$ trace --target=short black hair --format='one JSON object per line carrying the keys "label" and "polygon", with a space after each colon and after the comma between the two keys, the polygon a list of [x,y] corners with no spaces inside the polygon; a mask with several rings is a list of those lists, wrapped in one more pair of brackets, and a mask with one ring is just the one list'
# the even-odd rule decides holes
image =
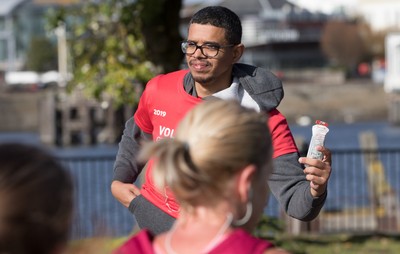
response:
{"label": "short black hair", "polygon": [[240,19],[236,13],[225,7],[221,6],[209,6],[200,10],[194,14],[189,24],[204,24],[202,25],[208,24],[225,29],[225,33],[226,39],[229,42],[227,43],[236,45],[241,43],[242,31],[242,27]]}

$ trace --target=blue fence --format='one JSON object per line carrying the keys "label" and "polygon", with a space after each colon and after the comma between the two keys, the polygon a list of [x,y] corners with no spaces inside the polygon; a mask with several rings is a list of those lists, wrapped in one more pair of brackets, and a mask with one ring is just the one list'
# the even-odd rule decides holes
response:
{"label": "blue fence", "polygon": [[[333,150],[332,174],[328,187],[328,197],[325,205],[318,219],[309,224],[303,223],[295,230],[305,231],[315,231],[323,233],[352,232],[400,232],[400,149],[387,149],[378,151],[344,150]],[[67,167],[73,176],[75,183],[75,198],[76,202],[72,238],[77,239],[95,236],[124,236],[132,232],[136,222],[128,210],[112,197],[110,190],[113,164],[115,159],[115,153],[108,156],[87,156],[83,157],[69,156],[60,158]],[[275,198],[272,195],[265,211],[268,216],[283,216]],[[295,231],[293,225],[289,222],[287,226],[289,230]]]}
{"label": "blue fence", "polygon": [[72,230],[72,239],[80,239],[95,236],[118,236],[127,235],[132,232],[135,224],[135,220],[131,213],[114,198],[110,191],[110,187],[113,171],[113,164],[115,160],[115,155],[103,156],[99,157],[95,156],[83,157],[70,156],[61,158],[62,161],[70,171],[73,177],[74,182],[75,200],[75,211]]}
{"label": "blue fence", "polygon": [[323,210],[318,219],[319,227],[316,229],[320,232],[355,232],[353,233],[365,232],[400,233],[400,227],[400,149],[380,149],[378,150],[349,150],[333,151],[332,173],[328,188],[328,198]]}

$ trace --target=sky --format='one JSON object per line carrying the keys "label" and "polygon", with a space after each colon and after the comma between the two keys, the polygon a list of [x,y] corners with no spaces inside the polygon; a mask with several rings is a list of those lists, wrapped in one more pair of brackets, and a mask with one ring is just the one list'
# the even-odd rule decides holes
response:
{"label": "sky", "polygon": [[331,13],[336,9],[337,9],[342,6],[346,7],[353,8],[356,6],[358,0],[288,0],[291,2],[308,9],[311,11],[318,11],[326,13]]}
{"label": "sky", "polygon": [[[311,11],[318,11],[323,12],[328,14],[339,8],[341,6],[350,7],[350,8],[355,6],[356,5],[358,0],[288,0],[291,2],[308,9]],[[205,2],[213,2],[213,0],[206,0],[208,1],[200,0],[182,0],[186,3]]]}

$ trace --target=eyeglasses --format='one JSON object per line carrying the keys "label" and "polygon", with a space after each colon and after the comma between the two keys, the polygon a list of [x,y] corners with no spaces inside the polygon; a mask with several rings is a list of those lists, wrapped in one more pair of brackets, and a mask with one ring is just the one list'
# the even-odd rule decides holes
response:
{"label": "eyeglasses", "polygon": [[234,44],[226,45],[221,45],[212,43],[208,43],[198,46],[195,42],[187,41],[183,41],[181,45],[182,52],[188,55],[191,55],[195,53],[198,48],[204,56],[209,57],[216,57],[218,54],[220,49],[222,48],[226,48],[235,46]]}

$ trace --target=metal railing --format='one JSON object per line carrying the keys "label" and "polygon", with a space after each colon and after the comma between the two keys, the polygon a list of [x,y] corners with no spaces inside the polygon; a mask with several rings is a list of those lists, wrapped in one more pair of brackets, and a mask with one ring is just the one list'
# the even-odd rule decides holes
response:
{"label": "metal railing", "polygon": [[353,150],[333,151],[332,173],[328,188],[328,197],[323,210],[318,219],[320,232],[378,232],[387,233],[400,232],[400,149],[380,149],[378,150]]}
{"label": "metal railing", "polygon": [[[349,232],[354,233],[381,232],[400,232],[400,149],[381,149],[377,150],[332,150],[332,172],[328,187],[328,195],[325,205],[317,219],[310,223],[300,223],[294,220],[288,220],[287,230],[296,233],[302,232],[335,233]],[[72,239],[78,239],[96,236],[124,236],[131,233],[136,223],[129,211],[113,198],[110,191],[110,185],[112,177],[112,171],[115,155],[101,156],[80,157],[72,156],[60,158],[70,171],[75,183],[75,214],[72,232]],[[271,195],[270,200],[265,212],[268,216],[281,217],[282,212],[279,207],[275,198]]]}
{"label": "metal railing", "polygon": [[73,177],[75,196],[75,210],[72,231],[72,239],[79,239],[96,236],[118,236],[127,235],[132,232],[135,222],[134,218],[130,212],[112,196],[110,189],[113,172],[113,164],[115,160],[115,155],[103,156],[88,156],[82,157],[70,156],[60,158],[61,160],[71,173]]}

